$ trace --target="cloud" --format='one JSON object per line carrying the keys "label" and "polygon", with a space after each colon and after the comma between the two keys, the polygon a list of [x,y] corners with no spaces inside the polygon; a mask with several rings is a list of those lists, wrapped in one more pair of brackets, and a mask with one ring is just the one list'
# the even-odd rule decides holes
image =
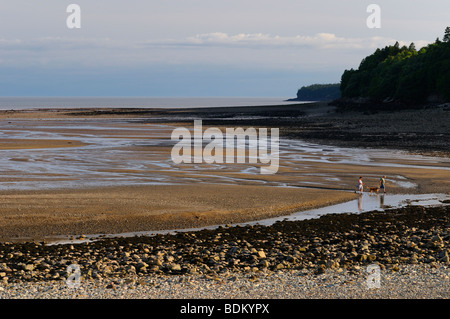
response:
{"label": "cloud", "polygon": [[70,50],[77,49],[79,50],[88,49],[111,48],[115,46],[110,40],[109,38],[80,38],[58,37],[42,37],[28,40],[16,39],[0,39],[0,50],[23,50],[39,52],[41,50],[46,50],[51,51],[65,49]]}
{"label": "cloud", "polygon": [[[223,32],[208,33],[198,34],[194,36],[176,40],[151,41],[143,42],[137,45],[142,47],[151,46],[177,46],[181,47],[185,46],[198,47],[237,47],[256,48],[260,47],[273,48],[302,47],[320,49],[374,49],[388,45],[396,42],[394,38],[380,37],[356,38],[338,36],[332,33],[319,33],[312,35],[283,36],[260,33],[243,33],[231,35]],[[428,44],[430,42],[424,41],[416,41],[416,47],[420,47]],[[404,41],[398,41],[402,45],[410,45]]]}
{"label": "cloud", "polygon": [[[357,63],[365,56],[371,53],[377,48],[396,43],[394,39],[383,37],[369,37],[365,38],[347,37],[342,37],[332,33],[318,33],[314,35],[281,36],[264,33],[240,33],[232,34],[221,32],[199,34],[182,38],[144,41],[122,40],[102,38],[68,37],[44,37],[26,40],[20,39],[0,39],[0,66],[34,66],[63,67],[70,64],[88,67],[109,66],[131,66],[129,67],[156,65],[180,65],[184,64],[250,66],[259,67],[263,65],[268,68],[303,68],[309,69],[319,67],[341,67],[345,65]],[[416,42],[417,49],[428,43],[424,41]],[[401,45],[410,45],[404,41],[399,41]]]}
{"label": "cloud", "polygon": [[[82,38],[60,37],[47,37],[28,40],[14,39],[0,39],[0,50],[21,51],[27,51],[38,54],[42,51],[77,50],[77,51],[88,50],[137,50],[152,47],[222,47],[249,48],[257,48],[261,47],[270,48],[278,48],[301,47],[315,49],[376,49],[396,42],[394,38],[380,37],[356,38],[338,36],[332,33],[319,33],[312,35],[283,36],[260,33],[247,33],[231,34],[220,32],[214,32],[212,33],[205,33],[180,39],[174,39],[154,40],[132,43],[121,41],[121,42],[107,38]],[[427,45],[430,41],[417,41],[415,43],[417,48]],[[399,41],[400,45],[409,45],[408,41]]]}

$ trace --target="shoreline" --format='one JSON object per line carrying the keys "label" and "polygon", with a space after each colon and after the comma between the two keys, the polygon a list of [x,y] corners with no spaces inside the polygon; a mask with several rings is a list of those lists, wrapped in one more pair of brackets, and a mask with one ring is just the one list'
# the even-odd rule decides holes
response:
{"label": "shoreline", "polygon": [[[4,256],[0,268],[0,298],[73,298],[80,299],[103,298],[170,298],[250,298],[254,299],[275,298],[307,299],[312,298],[354,298],[389,299],[450,298],[449,261],[450,237],[448,229],[450,207],[409,207],[382,212],[364,212],[360,214],[328,214],[317,219],[298,221],[282,221],[269,226],[221,227],[217,229],[146,237],[114,238],[77,245],[70,244],[51,246],[34,243],[0,243],[0,254]],[[381,288],[367,289],[367,265],[376,265],[381,269]],[[68,286],[66,268],[72,264],[80,265],[80,288],[74,289]]]}
{"label": "shoreline", "polygon": [[[377,212],[396,209],[397,210],[407,206],[432,207],[442,207],[450,204],[450,199],[449,194],[401,194],[377,195],[374,199],[370,193],[351,200],[343,202],[339,201],[333,204],[325,206],[318,205],[310,208],[290,213],[289,211],[287,215],[277,215],[266,218],[262,215],[256,220],[247,220],[242,216],[241,221],[225,224],[202,225],[201,223],[191,227],[185,225],[185,228],[167,229],[162,229],[146,231],[136,231],[124,233],[98,234],[85,234],[77,236],[60,236],[52,238],[46,238],[40,242],[49,245],[72,244],[79,244],[106,239],[156,236],[189,232],[193,233],[204,230],[216,229],[226,227],[244,227],[256,225],[259,226],[271,226],[278,222],[283,222],[315,219],[327,214],[357,214],[371,212]],[[367,205],[372,208],[366,208]]]}
{"label": "shoreline", "polygon": [[[275,187],[249,185],[193,184],[191,185],[171,185],[108,187],[102,188],[50,190],[44,191],[1,191],[2,201],[0,226],[2,230],[0,241],[29,241],[36,242],[45,241],[64,236],[76,238],[87,234],[117,234],[130,232],[196,228],[222,224],[240,223],[286,215],[296,212],[344,202],[356,198],[356,193],[341,191]],[[246,192],[246,201],[241,200],[242,192]],[[40,208],[45,208],[45,212],[40,212]],[[66,202],[70,198],[70,205]]]}

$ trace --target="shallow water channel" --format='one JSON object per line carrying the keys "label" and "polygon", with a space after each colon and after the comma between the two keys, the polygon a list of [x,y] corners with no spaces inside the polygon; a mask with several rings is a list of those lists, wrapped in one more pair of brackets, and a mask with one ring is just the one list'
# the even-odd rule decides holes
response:
{"label": "shallow water channel", "polygon": [[359,213],[371,211],[383,211],[387,209],[400,208],[410,205],[425,206],[433,206],[450,205],[450,195],[446,194],[384,194],[372,195],[368,193],[363,193],[358,199],[342,203],[321,208],[298,212],[291,215],[242,223],[226,225],[215,225],[197,228],[180,229],[156,231],[149,231],[133,232],[117,234],[98,234],[84,235],[83,239],[70,239],[66,236],[53,239],[48,245],[61,244],[75,244],[98,240],[105,238],[130,237],[139,236],[153,236],[159,234],[174,234],[178,232],[183,232],[198,231],[206,229],[215,229],[219,227],[229,227],[253,225],[260,225],[269,226],[280,221],[297,221],[309,219],[318,218],[323,215],[334,213]]}

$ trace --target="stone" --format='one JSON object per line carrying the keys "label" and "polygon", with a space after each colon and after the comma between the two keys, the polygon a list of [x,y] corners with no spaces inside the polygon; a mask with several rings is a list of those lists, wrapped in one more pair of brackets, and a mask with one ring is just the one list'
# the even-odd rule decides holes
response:
{"label": "stone", "polygon": [[115,284],[112,282],[110,283],[106,286],[107,289],[111,289],[116,290],[117,289]]}
{"label": "stone", "polygon": [[29,271],[33,271],[35,268],[36,267],[32,264],[27,264],[24,266],[24,270]]}
{"label": "stone", "polygon": [[165,256],[167,262],[171,263],[172,262],[175,260],[174,256],[168,255]]}
{"label": "stone", "polygon": [[149,267],[147,266],[149,265],[144,262],[139,262],[136,264],[136,268],[140,270],[143,268]]}
{"label": "stone", "polygon": [[409,242],[408,242],[406,246],[408,247],[406,248],[415,248],[416,246],[417,245],[413,242],[411,241]]}
{"label": "stone", "polygon": [[262,250],[261,250],[257,252],[258,257],[262,259],[266,258],[266,255],[264,251]]}
{"label": "stone", "polygon": [[280,270],[284,268],[284,265],[282,263],[278,263],[280,264],[277,264],[275,268],[277,269],[275,270]]}
{"label": "stone", "polygon": [[318,275],[325,273],[325,265],[321,265],[316,269],[315,274]]}
{"label": "stone", "polygon": [[327,268],[333,269],[338,268],[339,268],[340,265],[339,262],[331,260],[327,260],[325,264]]}
{"label": "stone", "polygon": [[103,268],[102,273],[103,275],[107,275],[113,272],[113,270],[111,266],[107,266]]}
{"label": "stone", "polygon": [[219,262],[220,261],[220,257],[216,255],[211,257],[211,261],[215,263],[215,262]]}
{"label": "stone", "polygon": [[127,265],[126,268],[127,271],[130,272],[135,272],[136,270],[136,268],[132,265]]}
{"label": "stone", "polygon": [[442,239],[439,235],[435,235],[430,239],[434,242],[441,242],[442,240]]}
{"label": "stone", "polygon": [[155,272],[160,270],[160,266],[156,265],[152,265],[154,266],[151,266],[150,271],[151,271]]}
{"label": "stone", "polygon": [[175,264],[173,265],[172,265],[170,269],[173,271],[181,271],[181,266],[179,264]]}

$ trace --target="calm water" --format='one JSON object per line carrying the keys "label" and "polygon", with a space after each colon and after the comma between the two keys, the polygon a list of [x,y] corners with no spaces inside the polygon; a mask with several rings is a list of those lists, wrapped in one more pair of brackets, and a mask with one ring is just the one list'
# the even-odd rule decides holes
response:
{"label": "calm water", "polygon": [[104,107],[121,108],[183,108],[208,107],[237,106],[251,106],[289,104],[294,102],[285,102],[286,98],[279,97],[267,98],[243,97],[143,97],[0,97],[0,110],[13,110],[43,108],[86,108],[95,107],[100,108]]}

